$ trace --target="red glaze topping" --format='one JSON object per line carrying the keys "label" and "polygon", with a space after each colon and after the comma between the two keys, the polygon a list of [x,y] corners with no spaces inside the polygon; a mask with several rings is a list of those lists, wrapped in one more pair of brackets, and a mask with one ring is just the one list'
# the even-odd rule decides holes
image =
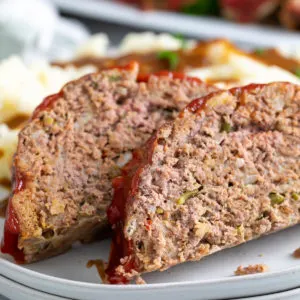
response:
{"label": "red glaze topping", "polygon": [[129,273],[134,270],[138,271],[139,267],[137,262],[132,255],[133,253],[133,247],[132,242],[127,240],[124,235],[124,224],[126,217],[126,206],[132,201],[138,187],[139,179],[139,175],[143,168],[149,161],[156,143],[155,142],[156,138],[154,135],[146,144],[144,148],[133,151],[133,158],[122,170],[123,175],[114,179],[113,181],[114,193],[113,200],[107,211],[108,219],[114,231],[109,262],[106,272],[109,282],[113,284],[125,284],[129,282],[127,278],[117,273],[116,268],[121,264],[120,260],[126,257],[129,259],[122,265],[124,268],[124,272]]}
{"label": "red glaze topping", "polygon": [[130,61],[129,63],[123,66],[114,66],[103,69],[104,70],[108,70],[115,69],[119,70],[130,71],[134,69],[138,64],[139,66],[139,63],[135,61]]}
{"label": "red glaze topping", "polygon": [[186,107],[179,115],[179,116],[181,119],[184,115],[184,111],[188,110],[189,111],[193,113],[195,113],[199,112],[204,109],[205,109],[207,101],[214,95],[218,94],[220,92],[218,91],[214,92],[212,92],[212,93],[200,98],[198,98],[189,103]]}
{"label": "red glaze topping", "polygon": [[[19,222],[15,211],[12,204],[11,198],[8,202],[6,213],[6,218],[4,228],[4,234],[3,238],[1,242],[1,252],[9,254],[14,257],[15,261],[20,264],[24,262],[24,255],[23,251],[18,248],[18,240],[20,232]],[[13,194],[16,194],[24,189],[26,184],[26,177],[21,173],[15,170],[14,181]]]}
{"label": "red glaze topping", "polygon": [[240,93],[244,91],[248,91],[255,90],[257,88],[264,88],[262,87],[267,86],[267,84],[265,84],[254,83],[241,87],[235,87],[230,89],[229,92],[233,94]]}
{"label": "red glaze topping", "polygon": [[[204,109],[206,105],[207,99],[209,98],[204,98],[206,97],[202,98],[201,98],[193,100],[186,108],[187,109],[191,112],[197,112]],[[181,117],[184,115],[180,114],[180,118]]]}
{"label": "red glaze topping", "polygon": [[189,80],[190,81],[199,83],[203,83],[202,82],[199,78],[194,77],[190,77],[183,73],[178,72],[164,71],[160,71],[152,74],[143,75],[139,75],[137,81],[140,82],[148,82],[150,77],[153,76],[165,76],[170,78],[171,79]]}
{"label": "red glaze topping", "polygon": [[[221,93],[223,92],[221,91],[217,91],[209,94],[205,96],[194,100],[186,106],[186,107],[178,116],[182,118],[184,115],[184,111],[187,110],[193,113],[197,113],[204,109],[205,109],[207,101],[212,98],[212,97]],[[242,87],[234,87],[227,91],[228,92],[234,95],[238,95],[246,91],[252,91],[256,89],[257,88],[261,88],[265,86],[265,84],[249,84],[249,85]]]}
{"label": "red glaze topping", "polygon": [[52,95],[49,96],[44,99],[41,104],[37,107],[33,113],[32,118],[33,119],[35,119],[41,111],[47,110],[48,108],[52,107],[52,106],[59,98],[63,96],[63,92],[61,90],[59,93]]}
{"label": "red glaze topping", "polygon": [[130,174],[127,174],[127,170],[131,167],[133,172],[140,164],[141,160],[140,153],[136,150],[133,154],[133,158],[122,171],[123,175],[114,179],[113,182],[114,193],[113,200],[107,211],[108,219],[113,228],[113,236],[109,263],[106,272],[110,284],[125,284],[129,282],[129,280],[123,276],[116,273],[116,269],[120,264],[120,258],[129,257],[129,259],[124,266],[125,273],[136,269],[137,267],[134,260],[131,255],[132,253],[132,244],[125,238],[123,230],[124,227],[126,202],[129,193],[129,189],[131,178]]}
{"label": "red glaze topping", "polygon": [[22,250],[18,249],[18,240],[20,231],[19,224],[16,213],[15,212],[12,206],[12,202],[10,201],[9,201],[6,213],[6,219],[4,227],[4,236],[1,243],[1,251],[2,253],[6,253],[12,255],[17,263],[24,263],[24,254]]}

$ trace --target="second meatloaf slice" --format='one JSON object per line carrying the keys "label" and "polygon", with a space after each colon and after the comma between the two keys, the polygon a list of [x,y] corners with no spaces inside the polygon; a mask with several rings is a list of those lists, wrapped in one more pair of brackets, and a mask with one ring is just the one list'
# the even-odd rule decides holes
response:
{"label": "second meatloaf slice", "polygon": [[109,220],[114,227],[115,233],[110,262],[107,272],[110,283],[126,282],[140,273],[166,269],[176,264],[201,258],[215,252],[288,227],[300,222],[300,86],[287,83],[274,83],[266,85],[252,85],[227,91],[216,92],[192,102],[175,121],[163,125],[149,141],[143,151],[135,151],[133,160],[124,168],[122,177],[114,179],[115,197],[108,212]]}
{"label": "second meatloaf slice", "polygon": [[18,262],[31,262],[60,253],[68,249],[76,240],[89,241],[106,226],[106,210],[112,196],[111,179],[119,174],[119,170],[131,157],[131,150],[142,145],[162,123],[175,117],[180,109],[193,99],[216,89],[194,79],[167,73],[144,79],[142,83],[137,80],[138,65],[134,63],[125,68],[108,70],[86,76],[65,86],[59,94],[47,98],[36,110],[31,120],[20,133],[17,151],[14,162],[14,191],[9,203],[2,250],[3,252],[12,254]]}

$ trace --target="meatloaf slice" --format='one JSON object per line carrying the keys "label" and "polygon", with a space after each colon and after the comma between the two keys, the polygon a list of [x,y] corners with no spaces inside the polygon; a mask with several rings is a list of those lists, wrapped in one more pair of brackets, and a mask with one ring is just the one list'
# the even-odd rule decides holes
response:
{"label": "meatloaf slice", "polygon": [[173,119],[182,108],[193,99],[216,89],[197,80],[177,74],[164,73],[137,81],[138,65],[134,63],[127,67],[108,70],[86,76],[65,86],[59,94],[49,97],[36,109],[31,120],[20,133],[17,151],[14,161],[15,177],[15,186],[9,205],[2,248],[3,252],[12,254],[18,263],[35,261],[66,251],[76,240],[89,241],[99,232],[106,232],[106,210],[112,198],[112,190],[111,179],[119,174],[120,167],[130,159],[132,150],[142,145],[164,121]]}
{"label": "meatloaf slice", "polygon": [[108,211],[109,220],[115,232],[109,266],[106,271],[110,283],[126,282],[140,273],[166,269],[181,262],[198,260],[217,251],[240,244],[298,223],[300,218],[300,86],[287,83],[273,83],[266,85],[251,85],[226,91],[220,91],[194,101],[172,122],[164,124],[150,140],[144,149],[134,152],[134,159],[123,169],[123,176],[114,179],[115,192],[114,199]]}

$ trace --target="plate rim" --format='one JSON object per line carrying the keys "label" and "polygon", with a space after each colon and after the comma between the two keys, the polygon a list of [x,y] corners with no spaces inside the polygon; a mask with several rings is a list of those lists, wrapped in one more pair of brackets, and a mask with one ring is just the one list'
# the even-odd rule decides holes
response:
{"label": "plate rim", "polygon": [[[279,296],[282,297],[300,295],[300,286],[295,288],[286,290],[281,292],[262,295],[252,297],[252,296],[248,297],[248,296],[241,298],[236,299],[239,300],[245,300],[249,299],[250,300],[254,299],[263,300],[272,300],[275,296],[277,300]],[[67,300],[72,299],[70,298],[63,297],[55,294],[49,294],[51,293],[41,291],[25,285],[21,283],[17,282],[2,275],[0,275],[0,281],[4,281],[5,284],[9,283],[14,285],[17,288],[24,290],[33,291],[38,294],[54,297],[56,297],[55,299],[60,300],[58,299]]]}
{"label": "plate rim", "polygon": [[[42,273],[29,269],[23,267],[7,260],[0,256],[0,265],[3,264],[4,268],[8,267],[11,271],[21,273],[28,276],[32,279],[36,278],[43,281],[48,282],[64,284],[70,286],[72,286],[97,289],[98,288],[104,289],[109,291],[112,290],[127,290],[129,291],[138,289],[145,291],[155,289],[167,289],[171,287],[181,288],[192,287],[207,284],[229,283],[236,282],[251,281],[274,278],[275,277],[282,276],[299,271],[300,273],[300,265],[282,270],[273,271],[269,272],[256,274],[252,274],[244,276],[232,276],[215,279],[200,280],[172,282],[158,283],[151,283],[143,285],[132,284],[124,285],[114,285],[102,283],[92,283],[86,282],[67,279],[53,276]],[[3,274],[12,280],[11,276]]]}
{"label": "plate rim", "polygon": [[[272,300],[273,298],[280,299],[279,296],[281,297],[292,296],[300,295],[300,285],[299,287],[276,293],[269,294],[252,297],[253,296],[240,298],[236,299],[238,300],[245,300],[249,299],[249,300],[253,299],[264,300]],[[72,299],[53,294],[50,294],[27,286],[21,283],[17,282],[2,275],[0,275],[0,282],[3,281],[5,285],[6,284],[8,283],[12,284],[17,288],[24,290],[33,291],[38,294],[54,297],[56,297],[55,299],[60,300],[58,299],[67,300]],[[6,297],[6,295],[3,296]]]}
{"label": "plate rim", "polygon": [[[15,281],[2,275],[0,275],[0,284],[1,286],[1,282],[6,285],[8,284],[13,285],[13,288],[15,288],[19,290],[19,291],[23,293],[27,291],[28,292],[34,293],[33,297],[34,296],[40,296],[38,297],[44,296],[48,297],[48,299],[52,298],[55,300],[71,300],[71,298],[68,298],[46,292],[30,287],[27,286],[21,283]],[[7,297],[7,295],[3,294],[0,294],[0,296],[2,295],[5,297]]]}

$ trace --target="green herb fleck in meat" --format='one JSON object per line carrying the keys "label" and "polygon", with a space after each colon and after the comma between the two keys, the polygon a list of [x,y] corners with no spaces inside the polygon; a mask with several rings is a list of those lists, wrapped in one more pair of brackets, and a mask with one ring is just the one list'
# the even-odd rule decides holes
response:
{"label": "green herb fleck in meat", "polygon": [[112,82],[119,81],[121,78],[121,76],[117,75],[111,75],[113,76],[109,76],[109,81]]}
{"label": "green herb fleck in meat", "polygon": [[94,89],[97,89],[98,87],[98,83],[96,82],[92,82],[91,85]]}
{"label": "green herb fleck in meat", "polygon": [[187,200],[195,196],[196,196],[199,191],[198,189],[190,191],[189,191],[182,194],[177,200],[177,204],[179,205],[183,205],[185,202]]}
{"label": "green herb fleck in meat", "polygon": [[225,121],[223,121],[222,125],[221,123],[221,127],[220,131],[223,132],[229,133],[231,131],[231,127],[230,123],[229,123]]}
{"label": "green herb fleck in meat", "polygon": [[265,218],[269,216],[269,212],[267,211],[263,211],[259,217],[258,216],[257,220],[263,220],[261,219]]}
{"label": "green herb fleck in meat", "polygon": [[280,193],[271,192],[269,195],[269,197],[271,201],[272,206],[276,205],[276,204],[280,205],[279,204],[283,203],[285,199],[283,195],[279,194]]}
{"label": "green herb fleck in meat", "polygon": [[294,201],[298,201],[300,199],[300,195],[298,193],[294,192],[291,194],[291,196]]}
{"label": "green herb fleck in meat", "polygon": [[177,67],[179,63],[179,58],[178,53],[170,51],[161,51],[157,53],[157,58],[161,60],[165,60],[168,61],[169,69],[171,70],[175,70]]}
{"label": "green herb fleck in meat", "polygon": [[295,74],[296,76],[300,78],[300,67],[296,69]]}
{"label": "green herb fleck in meat", "polygon": [[242,223],[241,225],[237,226],[236,230],[237,228],[237,234],[241,236],[244,236],[244,230],[245,232],[244,227]]}
{"label": "green herb fleck in meat", "polygon": [[157,207],[156,209],[156,213],[159,214],[164,214],[164,211],[161,207]]}

